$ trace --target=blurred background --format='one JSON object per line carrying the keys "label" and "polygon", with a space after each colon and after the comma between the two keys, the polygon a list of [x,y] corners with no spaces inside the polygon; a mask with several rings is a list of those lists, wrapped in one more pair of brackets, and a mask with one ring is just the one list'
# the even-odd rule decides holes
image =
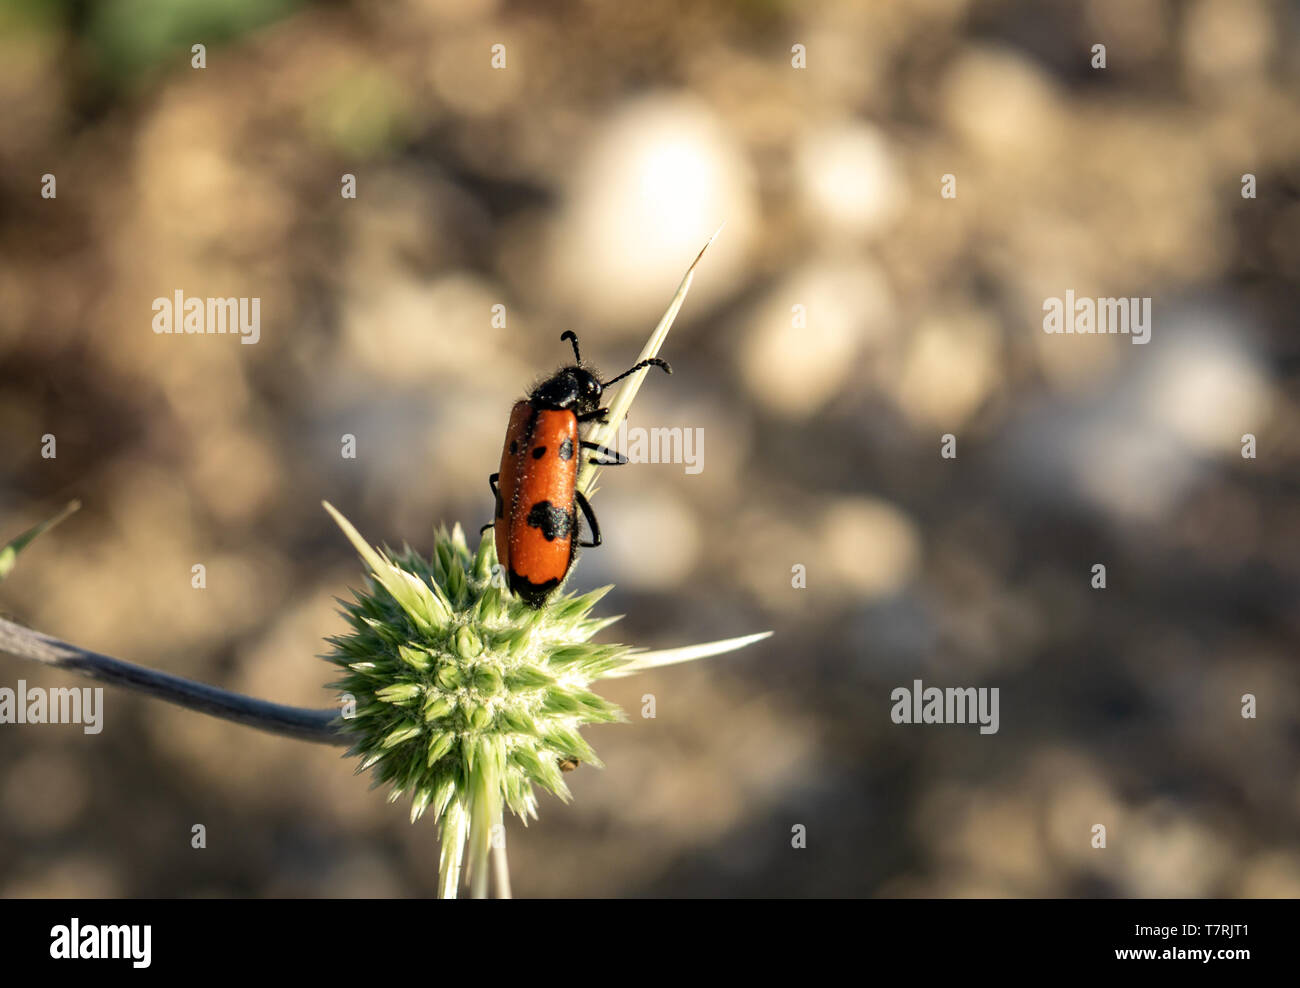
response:
{"label": "blurred background", "polygon": [[[582,556],[571,586],[618,585],[601,609],[628,616],[603,637],[658,648],[772,628],[775,637],[742,653],[604,685],[633,719],[587,732],[608,767],[574,772],[570,806],[543,796],[540,822],[508,830],[517,896],[1300,896],[1300,497],[1300,335],[1300,7],[1279,1],[665,0],[651,4],[453,0],[309,3],[292,0],[7,0],[0,17],[0,533],[6,539],[78,496],[84,509],[32,548],[0,592],[0,609],[43,631],[120,658],[290,704],[329,706],[323,637],[343,629],[332,600],[361,581],[359,561],[319,504],[336,503],[371,541],[429,547],[436,522],[484,523],[510,402],[567,357],[566,328],[607,373],[630,364],[702,243],[725,220],[664,351],[677,373],[647,379],[630,424],[703,429],[703,472],[663,463],[605,472],[596,505],[607,544]],[[107,688],[102,735],[73,726],[0,727],[0,894],[7,896],[431,896],[436,880],[436,830],[382,799],[336,750],[278,738]],[[1152,341],[1044,334],[1042,303],[1070,289],[1080,296],[1152,297]],[[1001,730],[892,724],[890,690],[912,684],[999,687]],[[152,333],[153,298],[260,297],[260,343]],[[0,686],[87,683],[0,655]],[[207,850],[190,849],[192,824],[207,826]],[[1258,696],[1258,719],[1241,718],[1244,692]],[[1091,589],[1093,564],[1107,565],[1108,589]],[[1258,458],[1241,458],[1242,434],[1257,436]],[[1107,849],[1090,847],[1093,824],[1107,825]],[[657,718],[638,717],[644,693],[655,694]],[[957,437],[957,458],[939,457],[944,433]]]}

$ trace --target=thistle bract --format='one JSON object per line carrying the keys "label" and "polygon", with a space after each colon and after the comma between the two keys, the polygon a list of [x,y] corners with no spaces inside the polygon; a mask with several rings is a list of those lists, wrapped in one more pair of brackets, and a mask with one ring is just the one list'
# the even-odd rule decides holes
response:
{"label": "thistle bract", "polygon": [[344,674],[330,686],[342,692],[344,728],[356,739],[349,752],[362,758],[358,771],[371,770],[376,784],[390,784],[390,801],[410,794],[412,821],[429,812],[442,825],[444,893],[454,892],[464,841],[469,838],[471,868],[483,867],[493,826],[500,821],[503,805],[525,820],[537,813],[535,786],[568,799],[560,763],[570,760],[601,764],[579,731],[585,724],[625,720],[620,708],[589,690],[590,683],[628,663],[630,648],[592,643],[591,637],[618,618],[592,619],[588,613],[609,587],[582,596],[558,595],[541,610],[530,608],[504,591],[491,533],[471,553],[461,528],[438,530],[431,559],[405,547],[401,553],[373,550],[338,513],[333,513],[370,568],[365,589],[341,604],[351,632],[328,639],[334,650],[328,657]]}

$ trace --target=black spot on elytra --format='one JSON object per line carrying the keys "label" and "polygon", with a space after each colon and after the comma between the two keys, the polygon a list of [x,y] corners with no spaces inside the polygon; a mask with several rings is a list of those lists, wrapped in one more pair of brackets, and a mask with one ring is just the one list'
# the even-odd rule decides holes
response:
{"label": "black spot on elytra", "polygon": [[534,583],[526,577],[511,570],[509,574],[510,589],[531,607],[541,609],[549,595],[558,587],[561,581],[558,577],[538,583]]}
{"label": "black spot on elytra", "polygon": [[569,514],[554,505],[547,499],[534,504],[530,509],[526,519],[528,526],[539,529],[548,542],[569,536],[572,526]]}
{"label": "black spot on elytra", "polygon": [[572,440],[566,437],[559,446],[558,453],[560,460],[565,461],[570,460],[573,456],[574,452],[574,448]]}
{"label": "black spot on elytra", "polygon": [[542,459],[548,449],[545,445],[536,447],[532,451],[532,457],[536,460]]}
{"label": "black spot on elytra", "polygon": [[512,456],[518,454],[518,440],[516,439],[511,441],[509,452]]}

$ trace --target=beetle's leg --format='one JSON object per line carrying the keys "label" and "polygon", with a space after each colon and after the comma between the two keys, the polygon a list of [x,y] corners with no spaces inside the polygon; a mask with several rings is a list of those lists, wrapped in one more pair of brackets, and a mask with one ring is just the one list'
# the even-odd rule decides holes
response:
{"label": "beetle's leg", "polygon": [[582,547],[599,547],[603,541],[597,520],[587,499],[580,491],[575,491],[574,494],[577,505],[581,510],[591,531],[593,542],[583,542],[579,541],[578,545]]}
{"label": "beetle's leg", "polygon": [[[491,474],[488,479],[490,488],[494,496],[495,502],[495,517],[503,517],[503,507],[498,484],[500,474],[497,472]],[[486,524],[480,528],[479,532],[480,536],[490,528],[494,527],[495,521]]]}
{"label": "beetle's leg", "polygon": [[595,443],[583,440],[580,444],[583,449],[590,449],[614,459],[604,461],[591,458],[588,462],[599,466],[622,465],[629,463],[629,459],[621,453]]}
{"label": "beetle's leg", "polygon": [[576,416],[576,420],[580,423],[596,420],[605,423],[609,412],[609,408],[598,408],[588,412]]}

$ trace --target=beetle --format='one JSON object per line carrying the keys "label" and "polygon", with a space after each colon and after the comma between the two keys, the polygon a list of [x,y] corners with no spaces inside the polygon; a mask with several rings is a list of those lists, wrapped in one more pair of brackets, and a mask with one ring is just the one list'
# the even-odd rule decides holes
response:
{"label": "beetle", "polygon": [[[596,372],[582,361],[576,333],[565,330],[560,341],[571,341],[575,360],[533,388],[526,398],[512,406],[498,472],[489,475],[489,484],[495,499],[495,519],[480,531],[493,528],[498,557],[507,574],[510,589],[531,607],[540,608],[568,575],[578,547],[596,547],[602,543],[601,531],[587,499],[575,486],[582,450],[592,451],[606,458],[589,460],[600,466],[620,465],[628,461],[620,454],[578,437],[579,425],[595,420],[605,421],[609,410],[599,406],[606,387],[643,368],[654,365],[671,374],[669,363],[656,357],[643,360],[612,379],[602,382]],[[580,509],[591,534],[591,542],[578,541],[577,514]]]}

